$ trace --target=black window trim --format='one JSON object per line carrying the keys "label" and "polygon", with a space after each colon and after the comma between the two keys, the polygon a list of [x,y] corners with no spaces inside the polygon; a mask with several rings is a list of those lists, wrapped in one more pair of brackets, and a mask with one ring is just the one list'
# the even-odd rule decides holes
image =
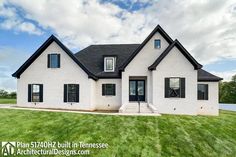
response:
{"label": "black window trim", "polygon": [[[43,102],[43,84],[33,83],[32,84],[28,84],[28,102],[36,103],[40,103]],[[33,97],[33,87],[34,85],[38,85],[39,87],[39,101],[32,101],[34,100]]]}
{"label": "black window trim", "polygon": [[[116,84],[114,83],[103,83],[102,86],[102,96],[116,96]],[[107,94],[106,91],[106,86],[108,85],[112,85],[113,89],[113,90],[112,94]]]}
{"label": "black window trim", "polygon": [[[60,53],[52,53],[48,54],[48,68],[53,69],[55,69],[60,68],[61,60]],[[58,67],[52,67],[51,62],[52,64],[51,60],[51,56],[53,55],[57,55],[57,60],[58,58],[57,63],[58,61],[57,66]]]}
{"label": "black window trim", "polygon": [[[161,49],[161,39],[154,39],[154,48],[157,49]],[[160,46],[158,48],[156,45],[156,41],[159,41],[160,42]]]}
{"label": "black window trim", "polygon": [[[209,84],[205,83],[198,83],[197,86],[197,100],[208,101],[209,99]],[[204,93],[204,98],[203,99],[199,99],[198,91],[198,87],[199,85],[203,85],[207,87],[206,90],[207,88],[206,95]]]}
{"label": "black window trim", "polygon": [[[166,98],[170,98],[174,99],[172,98],[178,98],[176,99],[181,98],[185,98],[186,96],[186,79],[185,77],[165,77],[164,80],[164,97]],[[172,79],[172,78],[176,79],[177,78],[179,79],[179,96],[175,97],[171,97],[169,93],[170,89],[170,79]],[[166,83],[166,79],[168,79],[168,85]],[[168,87],[168,90],[166,86],[166,84]]]}
{"label": "black window trim", "polygon": [[[79,103],[80,101],[80,95],[79,97],[80,93],[80,84],[72,83],[67,83],[69,84],[64,84],[64,87],[66,86],[66,93],[65,93],[64,94],[64,102],[69,103]],[[75,92],[76,96],[75,101],[69,101],[69,91],[68,93],[69,90],[68,85],[75,85],[76,94]],[[64,89],[64,93],[65,91],[65,89]],[[78,87],[78,92],[77,90]],[[66,98],[65,96],[66,95]]]}

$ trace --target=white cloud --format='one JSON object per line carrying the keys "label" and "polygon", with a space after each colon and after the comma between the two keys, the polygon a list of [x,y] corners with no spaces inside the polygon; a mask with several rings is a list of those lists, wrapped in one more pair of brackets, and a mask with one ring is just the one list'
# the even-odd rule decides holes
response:
{"label": "white cloud", "polygon": [[22,18],[17,14],[17,10],[15,8],[6,6],[6,4],[9,4],[5,1],[1,0],[0,3],[0,17],[4,18],[0,24],[0,28],[8,30],[13,30],[17,32],[26,32],[30,34],[40,35],[43,34],[42,30],[36,27],[33,23],[25,21],[26,20]]}
{"label": "white cloud", "polygon": [[212,71],[211,73],[220,77],[224,79],[223,81],[231,81],[232,80],[232,76],[236,75],[236,68],[235,70],[220,72]]}
{"label": "white cloud", "polygon": [[[73,0],[69,1],[59,0],[53,0],[49,1],[43,0],[38,1],[26,0],[9,0],[10,3],[19,7],[25,11],[25,17],[36,22],[44,29],[48,28],[53,30],[66,44],[72,48],[82,48],[90,44],[103,43],[134,43],[141,42],[157,24],[161,24],[164,29],[174,38],[178,38],[183,44],[201,63],[206,64],[214,62],[224,58],[236,58],[236,45],[234,44],[236,41],[236,3],[232,0],[225,1],[219,0],[185,0],[181,1],[171,0],[148,1],[150,3],[147,7],[131,12],[114,4],[118,0],[113,0],[114,3],[101,3],[96,0],[87,1],[85,0],[81,1]],[[145,0],[131,0],[127,3],[123,2],[123,4],[129,4],[131,9],[135,3],[143,3],[148,2]],[[32,27],[33,32],[38,32]],[[29,29],[23,29],[24,31]]]}

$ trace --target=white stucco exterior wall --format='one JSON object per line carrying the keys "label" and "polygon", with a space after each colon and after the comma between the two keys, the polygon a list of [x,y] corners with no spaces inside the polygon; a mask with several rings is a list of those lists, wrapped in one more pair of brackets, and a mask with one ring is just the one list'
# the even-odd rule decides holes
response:
{"label": "white stucco exterior wall", "polygon": [[[195,71],[193,66],[181,52],[180,52],[175,46],[159,64],[156,68],[156,70],[153,70],[153,105],[156,106],[157,110],[161,113],[174,114],[183,114],[196,115],[197,113],[197,71],[196,69]],[[165,84],[164,79],[171,77],[181,77],[185,78],[185,98],[165,98]]]}
{"label": "white stucco exterior wall", "polygon": [[198,114],[203,115],[219,115],[219,99],[218,101],[219,95],[219,89],[218,84],[220,83],[216,82],[198,82],[198,84],[208,84],[208,100],[198,100],[197,102],[198,110]]}
{"label": "white stucco exterior wall", "polygon": [[[17,90],[18,94],[17,99],[17,105],[20,106],[32,107],[53,108],[75,109],[84,110],[94,110],[95,107],[93,103],[94,95],[92,91],[95,85],[93,80],[89,79],[87,74],[62,50],[55,42],[53,42],[21,75],[17,82]],[[64,91],[64,84],[80,84],[80,94],[79,103],[63,103]],[[43,103],[36,103],[28,102],[28,84],[43,84]],[[61,67],[56,69],[47,68],[47,55],[51,53],[57,53],[61,54]]]}
{"label": "white stucco exterior wall", "polygon": [[[146,77],[146,102],[151,103],[152,101],[152,95],[151,91],[152,85],[151,74],[152,72],[148,70],[148,68],[159,56],[169,45],[169,43],[161,36],[159,32],[157,32],[147,43],[126,67],[124,72],[122,72],[122,104],[126,104],[129,103],[129,77]],[[161,48],[159,49],[155,49],[154,46],[154,40],[156,39],[160,39],[161,41]]]}
{"label": "white stucco exterior wall", "polygon": [[[121,79],[98,79],[100,80],[96,81],[96,89],[95,87],[96,93],[96,99],[95,103],[97,111],[98,110],[119,110],[119,109],[121,106]],[[116,95],[114,96],[103,96],[102,93],[102,84],[115,84],[116,86]]]}

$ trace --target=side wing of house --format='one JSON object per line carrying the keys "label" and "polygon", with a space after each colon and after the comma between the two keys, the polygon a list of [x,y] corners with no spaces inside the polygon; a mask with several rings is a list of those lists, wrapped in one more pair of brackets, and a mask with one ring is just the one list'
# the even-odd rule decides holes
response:
{"label": "side wing of house", "polygon": [[73,54],[53,36],[51,36],[32,57],[28,60],[26,62],[13,76],[17,77],[17,105],[20,106],[30,107],[49,108],[77,109],[86,110],[94,110],[94,104],[93,100],[95,87],[94,83],[95,81],[90,77],[90,73],[84,69],[83,65],[79,66],[77,62],[73,59]]}

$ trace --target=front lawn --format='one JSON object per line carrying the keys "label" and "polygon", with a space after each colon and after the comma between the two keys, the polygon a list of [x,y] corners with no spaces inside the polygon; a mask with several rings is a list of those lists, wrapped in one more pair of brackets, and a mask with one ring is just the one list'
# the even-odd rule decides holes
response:
{"label": "front lawn", "polygon": [[121,116],[95,115],[72,113],[66,113],[48,112],[0,109],[0,141],[21,141],[25,142],[38,141],[57,141],[61,142],[66,141],[81,141],[90,143],[99,142],[108,143],[109,145],[108,149],[91,149],[92,156],[122,156],[126,157],[139,156],[147,157],[168,156],[178,156],[182,157],[193,156],[202,157],[231,156],[235,156],[236,152],[236,112],[225,111],[221,111],[219,117],[207,116],[188,116],[162,115],[161,117]]}
{"label": "front lawn", "polygon": [[16,104],[16,99],[12,99],[0,98],[0,104]]}

